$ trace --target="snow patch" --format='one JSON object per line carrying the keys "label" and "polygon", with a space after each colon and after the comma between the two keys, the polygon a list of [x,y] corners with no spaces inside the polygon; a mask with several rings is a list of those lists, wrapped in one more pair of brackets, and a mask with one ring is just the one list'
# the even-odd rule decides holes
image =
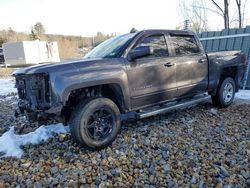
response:
{"label": "snow patch", "polygon": [[1,78],[0,81],[0,97],[1,95],[3,96],[13,93],[17,93],[17,89],[13,87],[15,87],[15,79],[13,78]]}
{"label": "snow patch", "polygon": [[29,143],[34,144],[36,145],[46,141],[50,138],[53,137],[53,133],[62,134],[69,132],[68,128],[59,123],[60,124],[55,124],[46,126],[42,126],[37,129],[33,132],[27,133],[29,134],[19,135],[15,134],[14,129],[14,127],[11,127],[9,131],[5,132],[0,138],[0,153],[4,153],[3,154],[0,158],[12,156],[13,157],[21,158],[23,151],[20,146],[23,146]]}
{"label": "snow patch", "polygon": [[246,100],[250,100],[250,90],[240,90],[239,92],[235,94],[235,98],[240,99]]}

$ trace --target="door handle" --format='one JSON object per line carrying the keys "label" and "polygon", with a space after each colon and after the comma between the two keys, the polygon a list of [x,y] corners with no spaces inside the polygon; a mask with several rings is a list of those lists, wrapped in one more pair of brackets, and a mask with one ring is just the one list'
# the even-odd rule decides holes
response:
{"label": "door handle", "polygon": [[164,66],[167,67],[171,67],[175,65],[170,62],[167,63],[165,63]]}
{"label": "door handle", "polygon": [[203,59],[203,58],[199,60],[198,63],[203,63],[207,60],[205,59]]}

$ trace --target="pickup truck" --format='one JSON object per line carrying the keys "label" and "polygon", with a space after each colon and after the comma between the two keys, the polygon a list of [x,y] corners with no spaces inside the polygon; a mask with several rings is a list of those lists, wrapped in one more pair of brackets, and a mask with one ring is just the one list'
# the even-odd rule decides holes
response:
{"label": "pickup truck", "polygon": [[198,38],[193,32],[176,30],[143,30],[125,34],[106,40],[87,54],[83,59],[69,62],[39,65],[17,70],[14,74],[19,97],[17,114],[25,114],[30,121],[45,121],[52,118],[69,126],[73,140],[82,146],[91,149],[101,149],[106,147],[114,141],[121,128],[121,121],[130,118],[143,118],[201,103],[212,99],[213,104],[220,107],[227,107],[233,102],[235,93],[240,89],[246,66],[246,56],[239,51],[221,52],[206,54]]}

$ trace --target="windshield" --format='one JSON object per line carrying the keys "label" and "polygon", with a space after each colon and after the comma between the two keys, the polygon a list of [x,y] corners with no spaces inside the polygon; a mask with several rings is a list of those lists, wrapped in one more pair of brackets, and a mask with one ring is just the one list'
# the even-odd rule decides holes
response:
{"label": "windshield", "polygon": [[96,47],[87,54],[86,54],[84,58],[108,58],[117,57],[118,54],[124,45],[132,39],[135,35],[135,33],[127,33],[129,34],[120,35],[113,38],[111,38],[103,42]]}

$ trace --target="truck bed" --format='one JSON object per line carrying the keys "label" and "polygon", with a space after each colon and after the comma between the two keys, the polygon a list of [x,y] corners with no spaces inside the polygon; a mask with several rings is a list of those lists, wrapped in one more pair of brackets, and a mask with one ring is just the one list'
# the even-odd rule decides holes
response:
{"label": "truck bed", "polygon": [[237,50],[233,51],[227,51],[213,52],[207,53],[208,58],[211,59],[215,59],[213,58],[220,59],[227,61],[231,60],[237,57],[241,52],[242,51],[238,51]]}

